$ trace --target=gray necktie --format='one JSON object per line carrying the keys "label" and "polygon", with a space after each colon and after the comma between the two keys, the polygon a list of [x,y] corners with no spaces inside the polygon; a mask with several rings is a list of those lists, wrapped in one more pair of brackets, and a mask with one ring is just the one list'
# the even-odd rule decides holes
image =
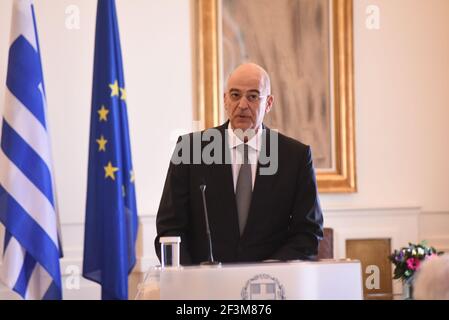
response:
{"label": "gray necktie", "polygon": [[239,146],[239,148],[243,148],[243,162],[240,169],[237,182],[236,191],[236,200],[238,213],[240,234],[241,236],[245,227],[250,207],[252,194],[252,179],[251,164],[249,164],[248,155],[248,146],[246,143]]}

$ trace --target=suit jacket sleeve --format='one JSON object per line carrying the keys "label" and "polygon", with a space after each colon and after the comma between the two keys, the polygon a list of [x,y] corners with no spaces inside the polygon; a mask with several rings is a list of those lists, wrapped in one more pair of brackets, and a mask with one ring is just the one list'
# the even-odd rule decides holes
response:
{"label": "suit jacket sleeve", "polygon": [[[159,260],[161,260],[161,256],[159,238],[166,236],[180,236],[181,240],[180,261],[182,265],[187,265],[191,264],[191,257],[188,249],[189,245],[186,235],[186,230],[188,226],[189,220],[190,204],[189,200],[190,196],[189,179],[189,165],[184,163],[179,164],[175,164],[171,161],[168,170],[161,200],[156,220],[157,236],[155,240],[155,247]],[[176,148],[172,158],[177,156],[178,148]],[[182,139],[180,136],[177,146],[179,146]]]}
{"label": "suit jacket sleeve", "polygon": [[270,259],[285,260],[294,260],[298,259],[307,260],[313,259],[317,256],[319,242],[323,236],[323,218],[318,196],[316,180],[312,160],[311,147],[307,147],[300,169],[298,172],[296,191],[296,196],[290,218],[287,240],[274,254]]}

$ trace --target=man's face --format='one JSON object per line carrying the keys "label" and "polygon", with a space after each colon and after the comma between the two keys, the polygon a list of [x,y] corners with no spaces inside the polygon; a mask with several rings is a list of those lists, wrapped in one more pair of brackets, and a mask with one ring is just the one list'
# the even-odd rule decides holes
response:
{"label": "man's face", "polygon": [[232,127],[234,129],[240,129],[244,131],[248,129],[252,129],[257,130],[263,121],[265,114],[269,112],[272,106],[273,98],[269,93],[267,86],[267,82],[262,73],[257,69],[249,67],[245,67],[236,69],[229,79],[224,97],[225,108]]}

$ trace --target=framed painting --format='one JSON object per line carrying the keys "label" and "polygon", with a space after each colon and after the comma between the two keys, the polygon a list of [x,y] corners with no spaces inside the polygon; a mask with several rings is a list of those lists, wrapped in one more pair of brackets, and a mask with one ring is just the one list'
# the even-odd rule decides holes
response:
{"label": "framed painting", "polygon": [[210,128],[224,122],[223,94],[227,77],[234,68],[245,62],[254,62],[265,68],[271,77],[272,90],[275,100],[273,109],[265,118],[264,123],[268,126],[311,146],[319,191],[331,193],[356,193],[355,147],[353,72],[353,35],[352,0],[194,0],[195,10],[195,70],[197,87],[195,97],[197,108],[193,114],[203,128]]}

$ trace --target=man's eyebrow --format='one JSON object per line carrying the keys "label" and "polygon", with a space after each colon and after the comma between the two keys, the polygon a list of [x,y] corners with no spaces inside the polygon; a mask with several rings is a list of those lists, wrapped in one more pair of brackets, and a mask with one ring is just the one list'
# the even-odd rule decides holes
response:
{"label": "man's eyebrow", "polygon": [[[260,91],[256,89],[251,89],[246,92],[252,93],[255,93],[260,94]],[[240,90],[235,88],[231,88],[230,90],[229,88],[229,92],[243,92]]]}

